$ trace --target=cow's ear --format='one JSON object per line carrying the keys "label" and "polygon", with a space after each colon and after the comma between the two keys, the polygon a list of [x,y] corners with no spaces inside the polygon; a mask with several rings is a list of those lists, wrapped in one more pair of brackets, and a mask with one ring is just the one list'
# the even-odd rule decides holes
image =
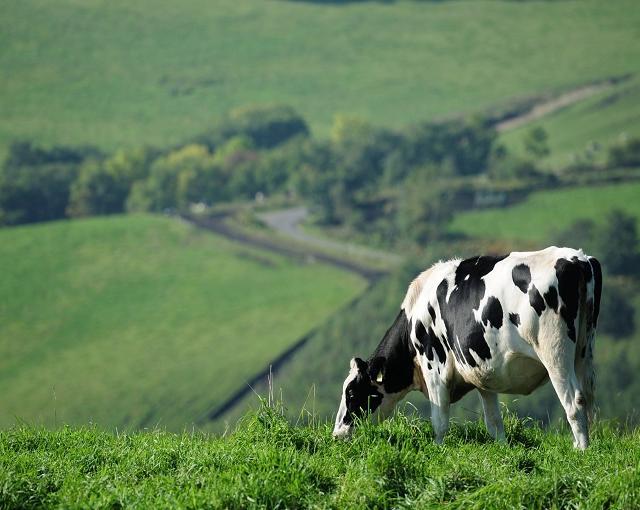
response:
{"label": "cow's ear", "polygon": [[386,358],[382,357],[377,357],[370,361],[369,368],[369,376],[372,382],[374,382],[378,384],[382,384],[384,380],[384,370],[386,363]]}
{"label": "cow's ear", "polygon": [[367,362],[358,357],[356,357],[351,360],[350,366],[352,370],[357,370],[358,372],[365,373],[367,372]]}

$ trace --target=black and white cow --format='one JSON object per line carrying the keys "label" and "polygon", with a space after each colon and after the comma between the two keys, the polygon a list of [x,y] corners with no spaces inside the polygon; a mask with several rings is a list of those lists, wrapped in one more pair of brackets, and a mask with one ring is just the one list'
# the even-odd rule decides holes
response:
{"label": "black and white cow", "polygon": [[594,393],[593,349],[602,285],[600,262],[580,251],[568,248],[551,247],[535,252],[514,252],[506,256],[480,256],[468,259],[439,262],[419,275],[409,287],[397,317],[368,361],[352,358],[349,374],[344,382],[341,403],[336,417],[334,436],[341,437],[351,433],[355,419],[368,413],[385,418],[409,391],[420,390],[431,402],[431,416],[436,442],[442,442],[449,425],[449,406],[473,389],[477,389],[481,397],[487,429],[494,438],[504,441],[504,430],[498,403],[498,393],[528,394],[550,379],[557,395],[564,408],[575,439],[574,446],[583,449],[588,446],[588,422],[592,414]]}

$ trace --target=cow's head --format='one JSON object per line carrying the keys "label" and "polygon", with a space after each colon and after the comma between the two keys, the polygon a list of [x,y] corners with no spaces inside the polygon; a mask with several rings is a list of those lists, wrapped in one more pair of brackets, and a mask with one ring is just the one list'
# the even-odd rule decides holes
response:
{"label": "cow's head", "polygon": [[343,385],[342,394],[339,408],[337,413],[333,436],[339,438],[347,437],[352,432],[356,419],[379,412],[387,407],[387,395],[384,389],[383,380],[384,376],[383,371],[384,360],[377,358],[368,363],[359,358],[353,358],[350,363],[350,371]]}

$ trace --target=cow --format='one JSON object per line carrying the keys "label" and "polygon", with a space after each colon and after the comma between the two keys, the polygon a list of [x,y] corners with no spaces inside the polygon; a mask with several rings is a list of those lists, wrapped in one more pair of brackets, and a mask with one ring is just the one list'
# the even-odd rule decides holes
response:
{"label": "cow", "polygon": [[410,391],[419,390],[431,401],[431,419],[437,443],[441,443],[448,429],[450,405],[473,389],[477,389],[481,399],[487,431],[497,441],[504,441],[505,435],[498,402],[498,394],[528,394],[550,380],[564,410],[572,431],[576,448],[585,449],[589,444],[588,427],[593,412],[594,398],[593,350],[602,288],[601,263],[579,250],[552,246],[540,251],[514,252],[504,256],[477,256],[465,260],[455,259],[437,263],[416,277],[409,286],[397,317],[367,362],[357,357],[351,360],[349,373],[344,382],[333,437],[348,437],[356,423],[366,415],[383,419],[390,415],[397,403]]}

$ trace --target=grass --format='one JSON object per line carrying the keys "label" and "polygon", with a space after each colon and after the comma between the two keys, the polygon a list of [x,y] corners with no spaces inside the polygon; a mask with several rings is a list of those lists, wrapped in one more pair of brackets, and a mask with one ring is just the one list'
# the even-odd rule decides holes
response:
{"label": "grass", "polygon": [[566,2],[507,2],[485,1],[435,2],[355,2],[342,6],[310,2],[216,0],[188,0],[178,3],[167,0],[112,1],[108,2],[64,0],[4,0],[0,20],[0,64],[4,75],[0,83],[0,148],[17,138],[28,138],[44,144],[96,144],[105,149],[147,143],[162,145],[175,143],[205,129],[218,116],[231,108],[256,103],[289,103],[301,112],[320,136],[326,136],[335,113],[355,114],[382,125],[395,126],[455,113],[479,111],[512,98],[575,86],[597,79],[640,71],[640,48],[635,42],[640,16],[635,0]]}
{"label": "grass", "polygon": [[505,239],[523,241],[529,241],[532,246],[543,247],[554,233],[562,230],[578,219],[592,219],[597,223],[601,223],[607,213],[613,209],[620,209],[640,219],[640,183],[620,184],[536,192],[531,194],[525,201],[511,207],[462,212],[456,215],[449,227],[450,232],[463,234],[474,237],[493,239]]}
{"label": "grass", "polygon": [[91,421],[101,426],[138,427],[160,425],[174,431],[189,426],[230,395],[281,352],[363,290],[365,282],[354,275],[318,264],[299,264],[278,256],[248,249],[174,219],[142,215],[67,221],[0,230],[0,349],[0,428],[19,420],[52,426],[63,423],[85,424]]}
{"label": "grass", "polygon": [[495,444],[478,422],[453,426],[442,447],[434,444],[431,425],[416,418],[399,415],[381,425],[363,425],[348,442],[332,440],[329,425],[291,426],[276,410],[264,407],[245,417],[237,430],[221,438],[197,433],[172,434],[161,431],[113,434],[91,428],[63,428],[55,430],[21,427],[0,432],[0,506],[7,508],[84,508],[88,507],[203,508],[434,508],[445,505],[449,508],[636,508],[640,503],[640,430],[621,431],[606,423],[598,424],[592,434],[592,444],[586,452],[573,450],[568,431],[545,432],[533,424],[509,417],[506,421],[507,444]]}
{"label": "grass", "polygon": [[577,158],[583,160],[588,149],[598,144],[601,148],[592,154],[596,163],[606,163],[607,147],[627,137],[640,137],[640,80],[635,77],[632,81],[623,83],[613,88],[582,101],[520,128],[502,134],[500,140],[511,151],[517,154],[524,154],[524,138],[531,128],[542,126],[547,132],[550,154],[539,162],[544,166],[555,168],[561,168],[575,162]]}

